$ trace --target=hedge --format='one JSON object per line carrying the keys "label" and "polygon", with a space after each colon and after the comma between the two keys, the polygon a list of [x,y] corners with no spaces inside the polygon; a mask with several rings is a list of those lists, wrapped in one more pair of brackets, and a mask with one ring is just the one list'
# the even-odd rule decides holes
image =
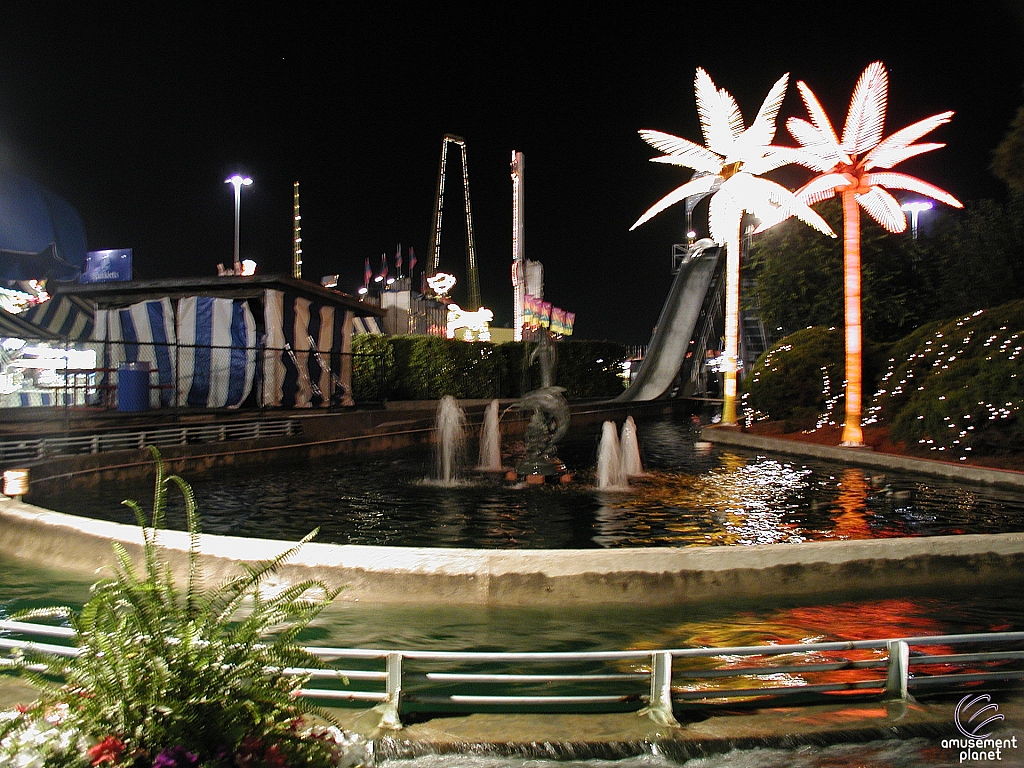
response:
{"label": "hedge", "polygon": [[[528,359],[536,344],[523,342],[496,344],[483,342],[471,343],[430,336],[387,336],[360,334],[353,338],[353,395],[356,402],[379,402],[385,400],[435,400],[447,394],[459,399],[516,398],[540,385],[539,363]],[[626,346],[614,342],[564,340],[557,343],[556,385],[565,387],[567,399],[611,398],[623,391],[624,382],[619,373],[627,355]]]}

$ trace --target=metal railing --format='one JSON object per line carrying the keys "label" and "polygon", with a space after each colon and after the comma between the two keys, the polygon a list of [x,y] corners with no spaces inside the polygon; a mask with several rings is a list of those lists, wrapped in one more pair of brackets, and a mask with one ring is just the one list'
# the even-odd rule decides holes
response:
{"label": "metal railing", "polygon": [[0,463],[35,460],[62,455],[94,454],[122,450],[140,449],[152,445],[157,447],[293,436],[301,433],[301,423],[295,419],[264,420],[253,419],[201,425],[193,425],[104,432],[75,436],[54,436],[0,440]]}
{"label": "metal railing", "polygon": [[[790,705],[842,694],[856,694],[890,700],[908,699],[914,691],[931,692],[952,690],[971,684],[1024,680],[1024,631],[760,646],[581,652],[460,652],[413,650],[383,650],[312,647],[306,649],[324,662],[323,669],[293,668],[288,673],[308,678],[300,695],[334,703],[363,702],[379,706],[383,726],[400,728],[402,713],[414,711],[431,713],[497,711],[574,712],[641,711],[659,723],[675,726],[676,707],[753,702],[760,706]],[[0,650],[29,649],[57,655],[75,656],[73,629],[0,620]],[[64,644],[38,642],[34,637],[59,638]],[[0,666],[13,664],[10,654],[0,658]]]}

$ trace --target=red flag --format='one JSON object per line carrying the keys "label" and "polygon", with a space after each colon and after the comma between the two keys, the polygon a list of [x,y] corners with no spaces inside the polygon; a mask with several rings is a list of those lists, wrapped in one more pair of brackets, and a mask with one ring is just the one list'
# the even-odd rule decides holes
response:
{"label": "red flag", "polygon": [[409,264],[410,274],[411,276],[416,264],[416,258],[413,247],[409,247]]}
{"label": "red flag", "polygon": [[402,277],[402,270],[403,262],[400,243],[396,248],[395,262],[396,270],[398,274],[398,277]]}
{"label": "red flag", "polygon": [[379,277],[381,281],[385,281],[388,275],[388,264],[386,258],[386,254],[382,253],[382,262],[381,271],[378,277]]}
{"label": "red flag", "polygon": [[367,256],[365,260],[364,273],[364,287],[368,287],[369,283],[372,278],[372,272],[369,259]]}

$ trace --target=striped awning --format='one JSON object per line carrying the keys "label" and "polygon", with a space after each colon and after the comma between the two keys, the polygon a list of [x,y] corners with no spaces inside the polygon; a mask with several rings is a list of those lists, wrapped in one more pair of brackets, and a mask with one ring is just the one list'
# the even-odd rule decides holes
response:
{"label": "striped awning", "polygon": [[381,319],[377,317],[371,316],[357,317],[353,317],[353,333],[358,334],[363,334],[384,335],[381,326]]}
{"label": "striped awning", "polygon": [[59,341],[62,337],[49,331],[26,320],[24,313],[16,315],[0,308],[0,338],[16,338],[35,341],[39,340],[52,341]]}
{"label": "striped awning", "polygon": [[59,338],[71,341],[85,341],[91,339],[95,321],[95,310],[92,302],[75,295],[58,295],[50,300],[32,307],[21,313],[19,317]]}

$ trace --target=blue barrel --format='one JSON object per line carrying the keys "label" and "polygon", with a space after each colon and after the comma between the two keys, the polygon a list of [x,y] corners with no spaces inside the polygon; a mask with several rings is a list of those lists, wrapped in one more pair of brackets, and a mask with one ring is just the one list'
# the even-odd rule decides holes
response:
{"label": "blue barrel", "polygon": [[117,410],[123,412],[139,412],[149,410],[149,400],[150,364],[146,362],[121,363],[118,370],[117,395]]}

